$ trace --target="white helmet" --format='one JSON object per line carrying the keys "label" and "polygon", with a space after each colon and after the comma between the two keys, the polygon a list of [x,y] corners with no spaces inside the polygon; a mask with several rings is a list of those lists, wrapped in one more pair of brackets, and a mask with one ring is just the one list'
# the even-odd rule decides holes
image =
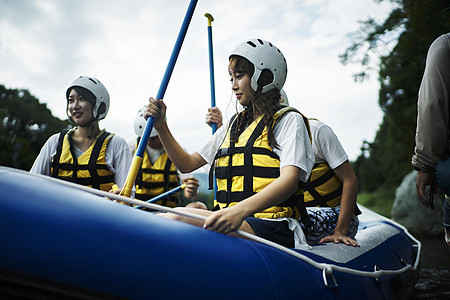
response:
{"label": "white helmet", "polygon": [[254,73],[251,79],[251,85],[253,90],[256,91],[258,87],[258,83],[257,83],[262,71],[266,69],[270,71],[273,75],[273,81],[263,87],[261,92],[264,93],[274,88],[281,90],[285,82],[287,74],[287,66],[285,58],[279,49],[269,42],[259,39],[250,39],[238,44],[229,56],[236,55],[241,56],[247,59],[254,65],[255,69]]}
{"label": "white helmet", "polygon": [[[142,106],[138,111],[135,118],[134,124],[134,128],[135,132],[138,137],[141,137],[146,126],[147,122],[147,120],[143,117],[144,111],[145,113],[146,106]],[[152,130],[150,134],[150,137],[153,137],[157,136],[157,133],[155,129],[153,127]]]}
{"label": "white helmet", "polygon": [[70,90],[74,87],[82,87],[90,91],[96,98],[96,102],[93,108],[93,118],[96,120],[100,120],[105,118],[108,112],[110,104],[110,98],[108,92],[102,83],[97,79],[93,77],[87,76],[80,76],[72,82],[72,83],[68,88],[66,92],[66,98],[68,98]]}
{"label": "white helmet", "polygon": [[289,106],[289,103],[288,98],[286,93],[283,88],[280,92],[280,104],[287,106]]}

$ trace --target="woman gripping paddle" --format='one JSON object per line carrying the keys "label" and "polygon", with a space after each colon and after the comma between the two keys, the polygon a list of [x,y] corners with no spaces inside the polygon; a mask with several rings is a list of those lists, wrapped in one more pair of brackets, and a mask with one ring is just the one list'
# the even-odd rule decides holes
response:
{"label": "woman gripping paddle", "polygon": [[301,232],[300,224],[295,220],[299,217],[298,204],[299,199],[297,188],[299,181],[306,182],[314,163],[314,158],[307,126],[307,119],[297,111],[280,106],[280,91],[284,84],[287,73],[287,66],[284,56],[272,43],[259,39],[251,39],[240,43],[229,56],[229,71],[232,89],[238,102],[246,109],[242,112],[237,114],[228,127],[222,126],[201,149],[191,154],[187,153],[173,137],[165,121],[166,106],[163,101],[151,98],[145,114],[154,118],[154,126],[171,160],[181,172],[191,172],[208,163],[212,165],[217,181],[218,190],[213,211],[182,208],[208,217],[205,222],[171,214],[163,214],[164,216],[177,219],[218,232],[235,235],[234,231],[239,229],[259,236],[288,247],[293,247],[300,242],[298,236]]}

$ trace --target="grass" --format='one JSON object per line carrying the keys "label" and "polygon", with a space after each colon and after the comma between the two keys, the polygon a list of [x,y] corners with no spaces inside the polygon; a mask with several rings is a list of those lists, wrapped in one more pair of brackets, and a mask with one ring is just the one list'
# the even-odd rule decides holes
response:
{"label": "grass", "polygon": [[385,190],[378,190],[374,192],[360,192],[358,195],[357,203],[363,205],[368,208],[386,217],[390,218],[392,206],[395,198],[395,191]]}

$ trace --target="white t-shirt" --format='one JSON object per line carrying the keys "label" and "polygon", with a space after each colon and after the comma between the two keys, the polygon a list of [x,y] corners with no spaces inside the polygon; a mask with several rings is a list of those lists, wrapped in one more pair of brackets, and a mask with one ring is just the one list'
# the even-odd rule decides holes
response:
{"label": "white t-shirt", "polygon": [[[121,136],[114,135],[108,143],[105,154],[105,158],[108,169],[114,173],[114,183],[118,185],[121,189],[123,187],[131,165],[132,157],[128,146],[125,140]],[[34,163],[30,171],[32,173],[36,173],[51,176],[51,162],[52,158],[56,153],[60,133],[58,133],[53,135],[46,141]],[[75,155],[78,157],[85,152],[74,146]]]}
{"label": "white t-shirt", "polygon": [[348,160],[348,157],[337,137],[329,126],[317,120],[312,119],[309,120],[312,137],[312,147],[314,152],[315,158],[315,163],[322,163],[326,162],[333,170],[339,166],[343,163]]}
{"label": "white t-shirt", "polygon": [[[314,155],[305,124],[301,115],[294,112],[289,112],[276,123],[273,131],[274,137],[280,148],[272,150],[280,157],[280,169],[286,166],[291,165],[297,167],[301,170],[299,180],[306,182],[310,175],[314,162]],[[228,126],[225,124],[219,128],[206,144],[197,151],[208,164],[211,164],[215,156],[225,137]]]}

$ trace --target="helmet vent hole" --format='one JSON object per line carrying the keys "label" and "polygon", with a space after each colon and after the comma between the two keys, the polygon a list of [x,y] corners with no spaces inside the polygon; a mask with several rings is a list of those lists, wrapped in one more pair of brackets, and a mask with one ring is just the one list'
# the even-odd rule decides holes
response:
{"label": "helmet vent hole", "polygon": [[255,48],[256,48],[256,44],[255,44],[251,41],[249,41],[246,43]]}
{"label": "helmet vent hole", "polygon": [[261,39],[257,39],[260,44],[263,45],[264,43]]}
{"label": "helmet vent hole", "polygon": [[273,47],[273,45],[269,42],[270,47]]}
{"label": "helmet vent hole", "polygon": [[91,78],[88,79],[95,84],[97,84],[97,82]]}

